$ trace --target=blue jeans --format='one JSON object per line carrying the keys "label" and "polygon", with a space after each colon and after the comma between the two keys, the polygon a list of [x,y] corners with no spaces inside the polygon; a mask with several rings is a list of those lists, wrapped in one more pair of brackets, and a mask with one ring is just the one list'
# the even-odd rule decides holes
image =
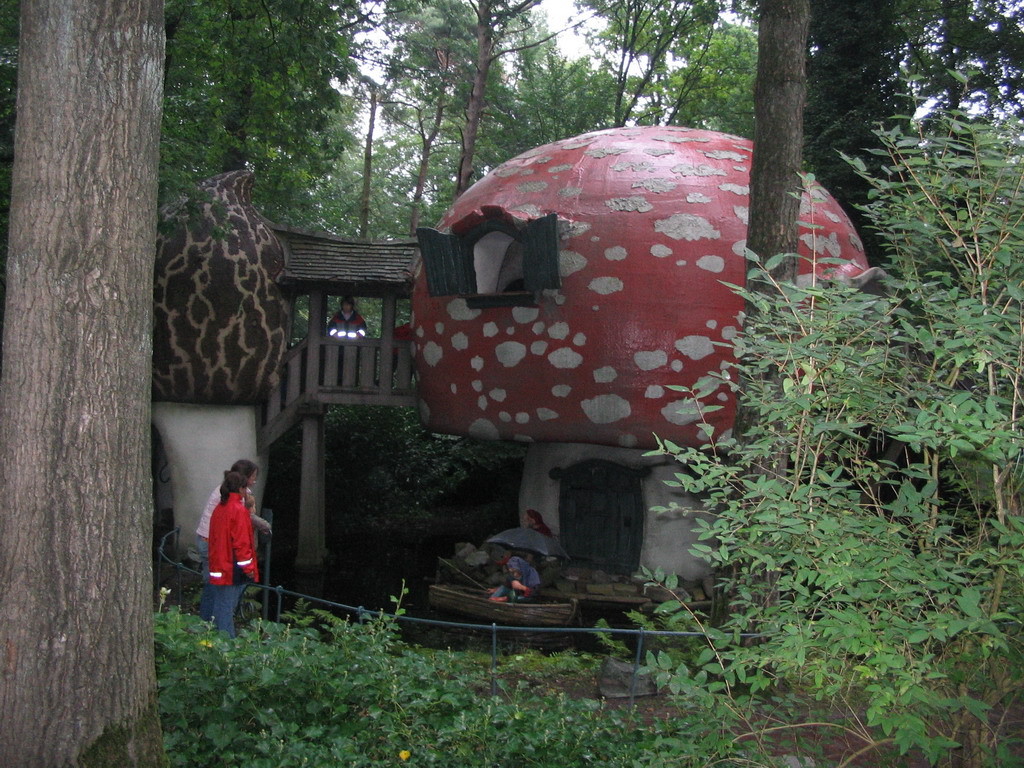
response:
{"label": "blue jeans", "polygon": [[196,550],[200,557],[200,570],[203,576],[203,587],[201,593],[199,607],[199,617],[205,621],[211,621],[214,615],[213,608],[213,588],[209,581],[208,541],[197,536],[196,543]]}
{"label": "blue jeans", "polygon": [[247,585],[243,583],[228,585],[207,585],[212,593],[212,609],[214,625],[217,629],[226,632],[231,639],[236,637],[234,622],[234,613],[237,606]]}

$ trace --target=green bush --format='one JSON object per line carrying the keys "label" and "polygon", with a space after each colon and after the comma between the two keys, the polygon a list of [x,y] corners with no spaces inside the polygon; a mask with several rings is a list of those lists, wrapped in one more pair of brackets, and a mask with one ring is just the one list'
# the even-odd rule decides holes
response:
{"label": "green bush", "polygon": [[[697,683],[734,702],[745,696],[800,692],[820,701],[834,722],[840,712],[865,742],[905,753],[916,749],[934,763],[975,766],[1008,764],[1021,739],[998,716],[1024,693],[1021,620],[1024,615],[1024,539],[1021,417],[1024,407],[1024,163],[1019,126],[991,127],[949,115],[930,123],[942,130],[930,135],[879,134],[886,149],[886,176],[877,180],[869,216],[889,246],[892,292],[888,297],[866,295],[834,283],[824,286],[775,285],[772,292],[741,291],[753,310],[738,346],[740,376],[707,378],[692,395],[699,400],[743,380],[742,403],[752,416],[741,440],[720,436],[703,451],[663,445],[687,467],[676,476],[681,487],[706,496],[720,513],[696,549],[733,576],[732,618],[722,631],[761,631],[765,638],[754,646],[720,641],[707,648],[698,665],[675,671],[670,656],[653,662],[680,688]],[[795,707],[786,719],[798,726],[802,714]],[[770,283],[767,266],[754,277]]]}
{"label": "green bush", "polygon": [[[399,765],[418,766],[619,766],[700,766],[731,751],[731,736],[700,712],[678,714],[671,722],[635,723],[626,712],[602,710],[598,701],[534,695],[523,685],[510,685],[496,697],[489,696],[489,659],[409,647],[397,641],[391,620],[380,619],[361,624],[334,620],[320,621],[320,628],[263,624],[231,641],[197,619],[174,610],[156,615],[156,634],[160,708],[167,752],[173,766],[249,765],[258,767]],[[566,657],[555,657],[556,669],[576,668],[578,662]],[[524,656],[520,662],[533,666],[540,657]]]}

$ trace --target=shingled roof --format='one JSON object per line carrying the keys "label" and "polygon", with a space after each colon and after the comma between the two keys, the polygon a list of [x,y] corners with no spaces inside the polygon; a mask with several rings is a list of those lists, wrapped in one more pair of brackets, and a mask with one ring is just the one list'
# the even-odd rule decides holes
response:
{"label": "shingled roof", "polygon": [[368,296],[389,294],[410,295],[412,282],[411,270],[418,253],[417,240],[370,241],[350,239],[334,235],[303,230],[276,224],[271,224],[285,248],[285,267],[277,279],[280,284],[296,288],[313,287],[326,288],[332,293]]}

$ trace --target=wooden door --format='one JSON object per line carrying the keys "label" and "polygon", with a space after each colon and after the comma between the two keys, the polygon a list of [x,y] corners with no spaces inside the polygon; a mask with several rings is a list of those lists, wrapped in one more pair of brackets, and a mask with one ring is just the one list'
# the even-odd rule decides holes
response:
{"label": "wooden door", "polygon": [[572,565],[604,570],[610,573],[632,573],[638,568],[643,537],[644,513],[641,480],[650,470],[646,469],[633,469],[608,461],[595,459],[582,462],[565,469],[553,469],[549,475],[561,481],[559,506],[561,543],[570,556]]}

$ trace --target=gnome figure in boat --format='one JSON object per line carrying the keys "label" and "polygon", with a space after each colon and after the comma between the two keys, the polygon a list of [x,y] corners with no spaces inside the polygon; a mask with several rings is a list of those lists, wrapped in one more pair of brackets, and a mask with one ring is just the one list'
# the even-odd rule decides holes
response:
{"label": "gnome figure in boat", "polygon": [[[707,589],[709,567],[690,551],[706,511],[697,500],[666,484],[679,469],[669,458],[643,455],[657,446],[656,436],[691,446],[709,441],[698,416],[704,403],[722,406],[706,418],[719,436],[732,429],[736,404],[730,391],[718,391],[699,403],[670,385],[690,389],[705,375],[732,362],[731,342],[739,331],[743,303],[726,285],[744,282],[751,142],[731,135],[669,126],[601,130],[536,148],[498,166],[458,199],[435,229],[418,230],[422,260],[415,278],[413,305],[421,420],[432,431],[529,444],[519,499],[520,510],[539,510],[576,568],[628,578],[642,567],[660,569]],[[820,186],[803,197],[801,248],[808,279],[814,279],[816,258],[827,261],[831,277],[856,281],[871,276],[858,235],[837,203]]]}

